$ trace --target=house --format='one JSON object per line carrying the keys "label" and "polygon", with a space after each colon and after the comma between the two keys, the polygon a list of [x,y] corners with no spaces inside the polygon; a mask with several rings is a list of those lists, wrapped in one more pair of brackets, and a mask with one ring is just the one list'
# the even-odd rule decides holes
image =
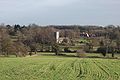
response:
{"label": "house", "polygon": [[83,38],[88,37],[86,38],[92,37],[96,37],[96,35],[94,34],[89,34],[84,32],[80,34],[80,37],[85,37]]}
{"label": "house", "polygon": [[80,34],[80,37],[89,37],[91,36],[87,33],[84,32]]}

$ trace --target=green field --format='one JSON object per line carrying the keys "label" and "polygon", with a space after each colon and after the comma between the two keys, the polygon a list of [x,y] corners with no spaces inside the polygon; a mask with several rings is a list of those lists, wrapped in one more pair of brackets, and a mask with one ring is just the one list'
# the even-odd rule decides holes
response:
{"label": "green field", "polygon": [[40,56],[36,56],[21,58],[0,58],[0,80],[120,80],[120,60],[116,59],[110,59],[86,58],[67,57],[66,57],[50,55],[38,55]]}

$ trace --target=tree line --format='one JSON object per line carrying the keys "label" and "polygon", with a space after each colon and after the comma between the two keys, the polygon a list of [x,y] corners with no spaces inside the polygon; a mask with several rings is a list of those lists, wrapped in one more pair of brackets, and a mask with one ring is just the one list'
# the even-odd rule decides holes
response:
{"label": "tree line", "polygon": [[[85,32],[89,34],[94,34],[95,36],[96,37],[86,38],[88,41],[89,42],[85,43],[86,45],[86,49],[89,49],[86,51],[90,51],[93,50],[93,47],[97,47],[97,50],[95,51],[102,53],[105,57],[107,53],[112,53],[113,58],[114,57],[114,53],[119,53],[120,51],[120,26],[109,25],[104,27],[102,26],[89,26],[71,25],[58,25],[40,26],[35,24],[31,24],[27,26],[24,25],[22,26],[18,24],[16,25],[0,25],[0,54],[6,56],[12,55],[16,55],[16,57],[20,57],[25,56],[29,54],[30,55],[35,54],[38,52],[45,52],[43,51],[51,52],[55,52],[56,55],[58,55],[60,51],[60,46],[73,46],[75,42],[75,40],[81,38],[80,33]],[[59,44],[56,43],[56,41],[54,33],[55,32],[57,31],[60,31],[60,37],[67,37],[70,39],[70,43],[68,44],[64,39],[63,43]],[[67,49],[66,47],[65,49]]]}

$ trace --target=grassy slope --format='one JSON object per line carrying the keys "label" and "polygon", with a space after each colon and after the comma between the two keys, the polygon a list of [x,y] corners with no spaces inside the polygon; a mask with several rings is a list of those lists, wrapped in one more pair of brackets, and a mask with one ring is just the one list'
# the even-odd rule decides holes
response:
{"label": "grassy slope", "polygon": [[48,56],[43,55],[42,56],[38,56],[22,58],[0,58],[0,80],[120,80],[120,61],[116,59],[116,60],[109,59],[105,59],[81,58],[83,59],[72,57],[61,57],[46,55]]}

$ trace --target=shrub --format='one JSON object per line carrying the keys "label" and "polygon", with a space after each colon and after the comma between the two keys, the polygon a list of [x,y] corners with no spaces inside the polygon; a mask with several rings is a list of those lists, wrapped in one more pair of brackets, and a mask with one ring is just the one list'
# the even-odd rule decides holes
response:
{"label": "shrub", "polygon": [[78,57],[83,57],[81,58],[86,57],[85,51],[83,50],[77,50],[76,53]]}
{"label": "shrub", "polygon": [[64,52],[71,52],[69,49],[69,47],[65,47],[64,50]]}

